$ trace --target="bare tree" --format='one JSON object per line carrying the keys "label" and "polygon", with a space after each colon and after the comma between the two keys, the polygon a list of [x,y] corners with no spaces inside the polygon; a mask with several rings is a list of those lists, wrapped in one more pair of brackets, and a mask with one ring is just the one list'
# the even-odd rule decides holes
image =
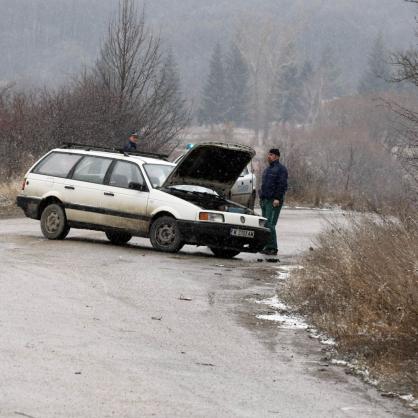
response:
{"label": "bare tree", "polygon": [[173,140],[189,121],[189,114],[180,93],[179,86],[174,77],[169,77],[168,65],[162,56],[160,38],[153,35],[146,25],[144,8],[140,13],[132,0],[120,0],[118,14],[109,24],[107,38],[102,47],[94,69],[94,75],[99,85],[113,97],[114,109],[112,120],[112,129],[109,133],[115,143],[120,142],[130,129],[141,129],[146,148],[156,149]]}
{"label": "bare tree", "polygon": [[[405,167],[417,184],[418,182],[418,107],[415,100],[413,105],[405,105],[393,100],[382,100],[399,118],[393,141],[396,146],[394,150],[399,158],[405,163]],[[391,58],[392,64],[394,69],[393,82],[406,82],[418,87],[418,50],[414,49],[392,53]],[[405,0],[406,2],[418,4],[418,0]],[[416,37],[418,37],[418,28],[416,32]]]}

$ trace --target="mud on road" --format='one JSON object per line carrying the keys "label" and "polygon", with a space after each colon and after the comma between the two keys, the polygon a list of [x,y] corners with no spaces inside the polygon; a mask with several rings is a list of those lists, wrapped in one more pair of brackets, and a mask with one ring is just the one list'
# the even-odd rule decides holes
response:
{"label": "mud on road", "polygon": [[323,212],[285,210],[279,224],[281,264],[258,262],[259,255],[244,255],[228,261],[215,258],[205,249],[186,247],[181,253],[168,255],[153,251],[147,240],[135,239],[128,246],[116,247],[108,243],[102,233],[72,230],[67,240],[56,242],[43,239],[37,222],[21,218],[0,221],[0,277],[1,285],[0,324],[2,335],[0,342],[1,361],[0,366],[0,417],[26,416],[39,417],[259,417],[414,417],[396,401],[383,399],[375,389],[348,375],[340,368],[324,364],[324,346],[308,338],[305,330],[279,328],[277,324],[256,317],[271,312],[271,307],[256,302],[273,296],[284,271],[307,246],[323,222]]}

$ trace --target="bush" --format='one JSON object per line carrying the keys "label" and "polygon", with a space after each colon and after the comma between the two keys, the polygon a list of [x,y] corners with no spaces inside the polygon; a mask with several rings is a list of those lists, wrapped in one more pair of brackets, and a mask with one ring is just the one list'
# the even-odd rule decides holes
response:
{"label": "bush", "polygon": [[343,352],[354,354],[377,373],[398,372],[407,378],[409,384],[418,391],[418,221],[407,216],[402,220],[368,216],[352,216],[346,225],[334,224],[318,238],[317,247],[302,259],[303,269],[293,273],[284,296],[297,305],[302,313],[309,315],[316,326],[335,338]]}

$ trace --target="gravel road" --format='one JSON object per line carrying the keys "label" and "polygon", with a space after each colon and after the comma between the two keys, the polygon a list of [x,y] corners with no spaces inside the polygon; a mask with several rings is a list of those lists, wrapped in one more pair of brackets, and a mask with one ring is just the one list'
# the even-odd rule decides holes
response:
{"label": "gravel road", "polygon": [[280,329],[276,323],[257,319],[257,314],[267,314],[271,308],[254,302],[273,296],[279,279],[277,272],[296,262],[297,255],[311,245],[311,239],[322,227],[330,213],[310,210],[284,210],[278,226],[282,264],[256,262],[259,255],[247,255],[226,261],[211,256],[207,250],[187,246],[180,254],[168,255],[153,251],[146,239],[134,239],[128,246],[116,247],[107,242],[103,233],[71,230],[69,237],[61,242],[47,241],[41,235],[39,222],[21,218],[0,220],[0,276],[1,292],[0,315],[0,417],[66,418],[75,417],[299,417],[414,417],[399,401],[382,398],[374,388],[345,373],[343,368],[324,364],[322,345],[308,337],[306,330]]}

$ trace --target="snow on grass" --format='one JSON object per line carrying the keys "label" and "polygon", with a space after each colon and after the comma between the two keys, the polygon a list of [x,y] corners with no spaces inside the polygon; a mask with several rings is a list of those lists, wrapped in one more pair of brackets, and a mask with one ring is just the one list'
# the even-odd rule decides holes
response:
{"label": "snow on grass", "polygon": [[283,281],[288,279],[292,270],[295,270],[303,268],[302,267],[298,265],[283,265],[278,268],[277,277],[278,280],[283,280]]}

